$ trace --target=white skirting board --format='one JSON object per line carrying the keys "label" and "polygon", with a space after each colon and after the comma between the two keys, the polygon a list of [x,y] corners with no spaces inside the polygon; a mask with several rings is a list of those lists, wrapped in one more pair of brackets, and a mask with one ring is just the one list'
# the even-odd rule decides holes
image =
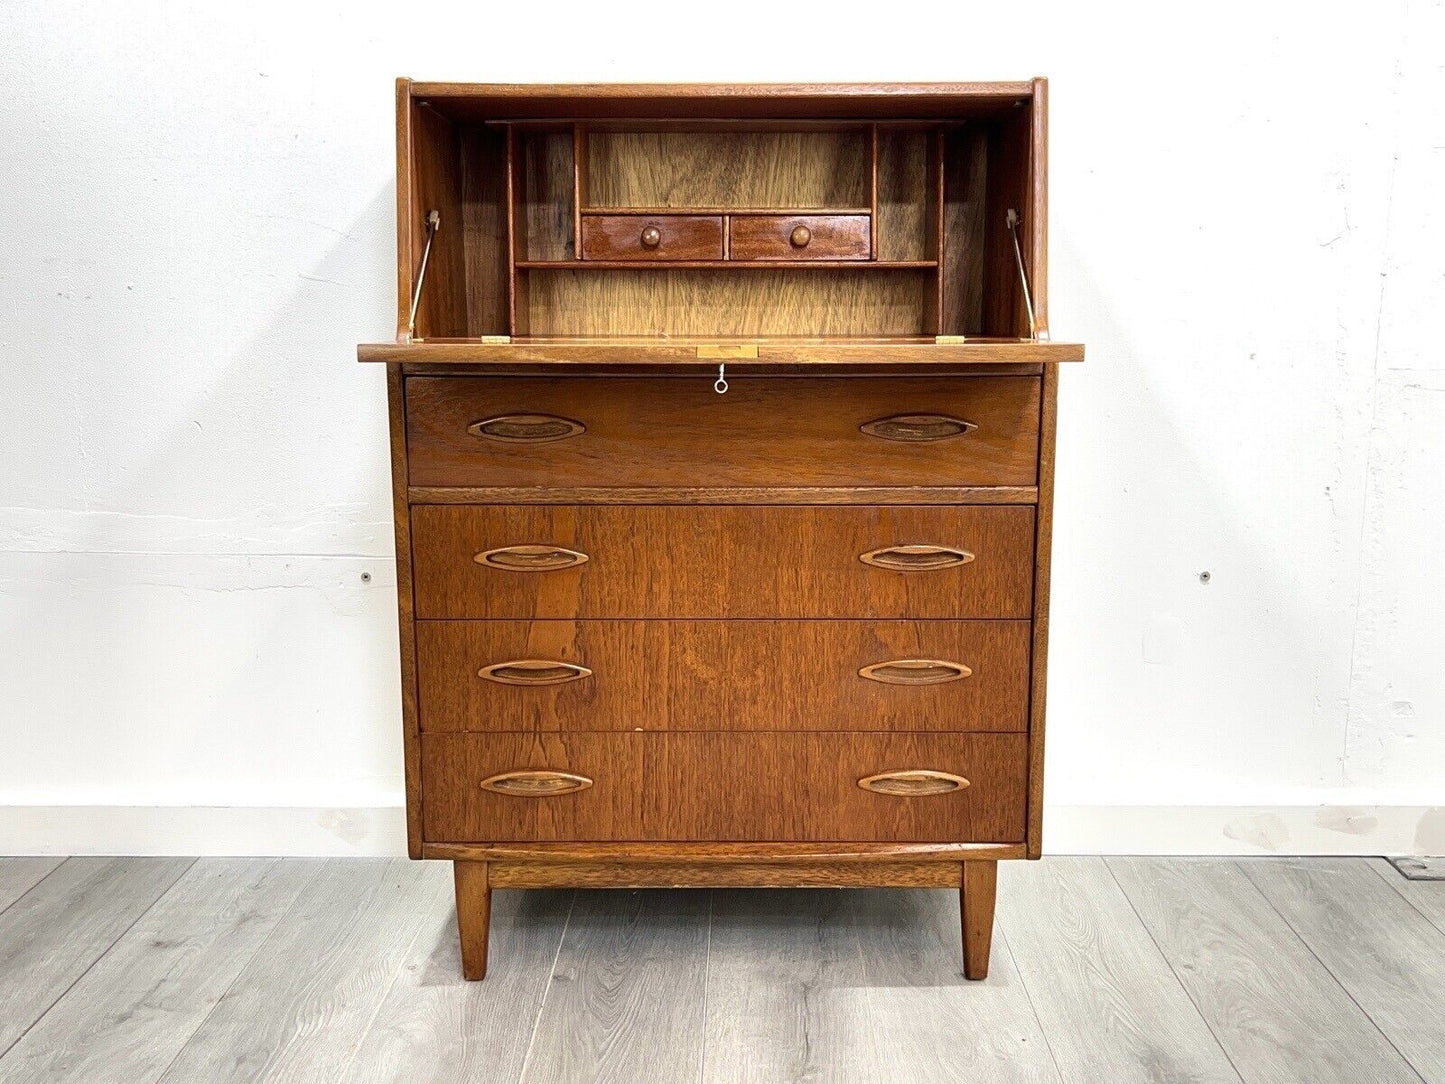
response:
{"label": "white skirting board", "polygon": [[[332,856],[384,856],[405,854],[405,817],[400,806],[330,807],[232,806],[227,807],[110,805],[30,806],[0,806],[0,854],[297,855]],[[1370,806],[1102,806],[1051,806],[1045,811],[1045,854],[1236,855],[1435,855],[1445,853],[1445,806],[1374,805]]]}

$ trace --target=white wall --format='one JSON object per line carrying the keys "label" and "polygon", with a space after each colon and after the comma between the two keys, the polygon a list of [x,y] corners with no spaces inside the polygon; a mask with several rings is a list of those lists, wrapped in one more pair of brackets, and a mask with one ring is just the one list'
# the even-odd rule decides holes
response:
{"label": "white wall", "polygon": [[383,372],[354,364],[354,343],[388,338],[393,324],[393,77],[509,81],[1052,78],[1051,320],[1056,337],[1087,341],[1090,360],[1062,378],[1049,733],[1050,850],[1445,852],[1445,652],[1439,632],[1445,541],[1445,377],[1435,328],[1445,282],[1443,7],[1414,1],[1327,9],[1251,3],[1189,8],[1070,3],[890,6],[861,33],[854,8],[737,2],[722,9],[681,5],[273,4],[32,3],[0,4],[0,766],[0,850],[399,852],[404,845]]}

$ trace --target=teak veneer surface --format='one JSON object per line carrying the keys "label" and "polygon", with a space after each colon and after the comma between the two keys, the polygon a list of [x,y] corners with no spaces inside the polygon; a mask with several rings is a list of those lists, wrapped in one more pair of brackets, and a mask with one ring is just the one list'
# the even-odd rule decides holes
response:
{"label": "teak veneer surface", "polygon": [[[1023,731],[1027,727],[1030,627],[1025,621],[667,621],[425,621],[419,627],[421,726],[424,731],[730,731],[734,730],[909,731]],[[483,665],[524,658],[566,661],[587,667],[591,675],[565,684],[528,688],[506,687],[477,677]],[[969,676],[933,685],[888,685],[860,676],[863,667],[899,658],[953,660],[971,669]]]}
{"label": "teak veneer surface", "polygon": [[[571,734],[427,734],[423,736],[424,820],[428,839],[559,840],[960,841],[1015,842],[1023,839],[1025,787],[1025,736],[1018,734],[591,733]],[[919,797],[882,795],[859,788],[857,780],[882,771],[923,766],[967,777],[971,785],[952,793]],[[594,781],[586,790],[550,797],[522,797],[486,792],[476,783],[497,773],[528,768],[577,773]]]}
{"label": "teak veneer surface", "polygon": [[625,864],[724,865],[744,859],[754,863],[787,865],[804,860],[840,864],[915,862],[955,863],[968,860],[1023,858],[1022,845],[972,842],[874,842],[842,841],[830,843],[784,842],[723,842],[641,842],[625,851],[610,843],[590,842],[430,843],[425,846],[425,857],[485,861],[584,864],[609,860]]}
{"label": "teak veneer surface", "polygon": [[839,338],[742,336],[696,334],[673,336],[568,337],[526,336],[495,342],[452,340],[359,344],[358,359],[365,363],[402,363],[408,366],[443,365],[465,372],[465,366],[511,373],[521,367],[567,375],[592,366],[625,374],[629,368],[698,374],[716,366],[716,358],[706,359],[698,351],[719,344],[750,351],[745,360],[733,359],[734,373],[779,376],[778,368],[808,372],[836,369],[887,376],[899,372],[901,367],[935,369],[940,376],[979,371],[977,367],[1026,366],[1083,361],[1083,346],[1075,343],[978,339],[940,342],[931,336],[877,339],[870,337]]}
{"label": "teak veneer surface", "polygon": [[930,270],[875,269],[864,261],[842,269],[744,269],[682,269],[657,265],[600,271],[587,268],[585,260],[580,267],[518,271],[525,280],[525,322],[529,335],[571,337],[682,336],[713,335],[723,337],[807,335],[839,337],[868,336],[917,336],[932,330],[925,319],[933,286]]}
{"label": "teak veneer surface", "polygon": [[589,130],[586,135],[588,205],[601,207],[732,208],[824,208],[869,206],[868,130],[858,126],[842,130],[756,131],[633,131]]}
{"label": "teak veneer surface", "polygon": [[[958,887],[965,975],[987,975],[997,860],[1039,855],[1057,363],[1082,360],[1081,345],[1050,342],[1047,296],[1047,89],[1045,83],[532,86],[417,83],[397,81],[398,341],[358,347],[359,358],[388,364],[410,854],[454,860],[464,974],[485,975],[492,887],[715,885]],[[727,395],[711,390],[726,365]]]}
{"label": "teak veneer surface", "polygon": [[[644,378],[409,378],[407,401],[407,433],[411,483],[424,486],[910,486],[1033,485],[1036,479],[1039,378],[991,377],[869,379],[817,378],[737,379],[723,396],[706,380],[652,382]],[[477,437],[468,428],[480,420],[513,414],[546,415],[572,420],[586,428],[575,435],[541,444],[507,443]],[[889,440],[863,432],[861,427],[881,419],[932,413],[963,420],[976,428],[925,443]]]}
{"label": "teak veneer surface", "polygon": [[[1034,510],[1029,506],[890,507],[590,506],[413,506],[412,519],[416,613],[424,618],[830,618],[1028,618],[1032,607]],[[589,555],[587,563],[553,572],[523,573],[493,569],[476,562],[475,555],[498,547],[529,544],[558,546]],[[860,556],[881,548],[921,544],[954,547],[975,555],[967,564],[930,571],[896,571],[864,565]]]}
{"label": "teak veneer surface", "polygon": [[783,865],[751,862],[742,857],[724,866],[700,866],[689,863],[661,863],[635,864],[612,861],[587,863],[543,864],[528,862],[489,864],[491,885],[500,888],[549,888],[560,887],[603,888],[683,887],[824,888],[880,887],[961,888],[963,863],[897,862],[867,864],[803,861]]}

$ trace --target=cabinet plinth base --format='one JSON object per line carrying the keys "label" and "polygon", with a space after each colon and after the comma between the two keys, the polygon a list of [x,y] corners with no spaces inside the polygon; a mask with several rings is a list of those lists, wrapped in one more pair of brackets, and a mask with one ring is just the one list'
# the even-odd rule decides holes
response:
{"label": "cabinet plinth base", "polygon": [[[958,861],[951,849],[919,849],[909,857],[884,857],[879,854],[823,855],[825,848],[816,848],[821,857],[762,852],[752,858],[711,856],[700,850],[688,860],[664,845],[654,857],[597,859],[585,848],[577,855],[543,849],[532,852],[530,857],[494,860],[454,857],[456,905],[464,978],[478,981],[486,975],[491,892],[493,888],[590,888],[701,887],[822,888],[863,887],[955,888],[959,890],[964,975],[971,980],[987,978],[996,894],[997,857],[981,857]],[[1021,857],[1012,846],[973,845],[980,856],[1005,850],[1003,857]],[[486,853],[485,847],[474,847],[475,853]]]}

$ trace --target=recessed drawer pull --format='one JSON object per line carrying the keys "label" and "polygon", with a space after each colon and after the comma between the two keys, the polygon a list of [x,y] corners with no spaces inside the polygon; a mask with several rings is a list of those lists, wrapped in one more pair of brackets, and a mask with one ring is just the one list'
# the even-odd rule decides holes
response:
{"label": "recessed drawer pull", "polygon": [[964,550],[932,544],[908,544],[880,548],[860,555],[859,560],[868,565],[894,571],[934,571],[960,566],[976,560],[974,554]]}
{"label": "recessed drawer pull", "polygon": [[881,794],[907,797],[935,795],[953,793],[969,786],[969,781],[961,776],[934,770],[893,770],[866,777],[857,781],[860,788]]}
{"label": "recessed drawer pull", "polygon": [[494,775],[482,781],[480,785],[482,789],[501,794],[528,797],[543,797],[564,795],[587,789],[593,785],[593,779],[577,774],[551,770],[515,770]]}
{"label": "recessed drawer pull", "polygon": [[509,571],[524,572],[544,572],[571,568],[585,563],[590,559],[587,554],[556,546],[527,544],[501,547],[475,554],[474,559],[477,563],[490,567]]}
{"label": "recessed drawer pull", "polygon": [[972,674],[972,670],[964,664],[944,660],[909,658],[876,663],[861,668],[858,672],[861,677],[884,684],[908,686],[921,686],[942,684],[967,678]]}
{"label": "recessed drawer pull", "polygon": [[593,673],[589,668],[575,664],[561,661],[536,659],[521,659],[489,665],[478,671],[478,676],[486,680],[505,685],[532,687],[559,685],[589,677]]}
{"label": "recessed drawer pull", "polygon": [[581,422],[558,416],[543,414],[510,414],[493,417],[473,423],[467,427],[468,433],[481,438],[506,443],[540,444],[562,440],[586,432],[586,426]]}
{"label": "recessed drawer pull", "polygon": [[929,413],[895,415],[864,423],[859,427],[861,432],[874,437],[895,442],[922,443],[938,441],[966,434],[977,427],[974,423],[949,415]]}

